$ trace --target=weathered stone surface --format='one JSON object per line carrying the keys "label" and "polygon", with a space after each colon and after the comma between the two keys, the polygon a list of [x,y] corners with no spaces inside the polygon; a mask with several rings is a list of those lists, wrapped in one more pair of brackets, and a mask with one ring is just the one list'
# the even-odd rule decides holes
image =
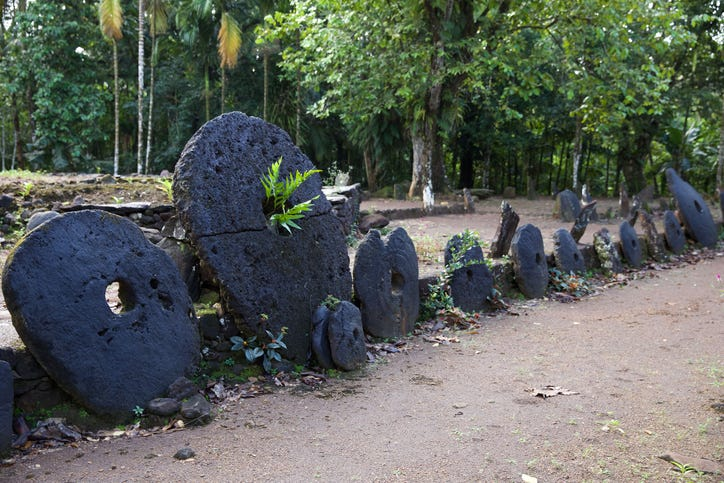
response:
{"label": "weathered stone surface", "polygon": [[361,233],[365,234],[369,232],[370,230],[383,228],[389,224],[389,219],[383,215],[378,213],[374,213],[363,216],[360,221],[358,227]]}
{"label": "weathered stone surface", "polygon": [[295,191],[290,200],[292,205],[317,197],[305,217],[296,221],[301,228],[286,236],[267,229],[267,219],[263,209],[265,195],[260,179],[273,163],[282,158],[280,176],[315,168],[283,130],[260,119],[233,112],[218,117],[203,125],[187,144],[176,167],[173,188],[178,215],[197,254],[219,285],[225,311],[243,332],[262,335],[265,329],[277,334],[283,326],[288,327],[286,356],[301,363],[306,360],[310,345],[312,313],[329,294],[344,301],[351,297],[351,278],[346,244],[341,223],[331,212],[331,206],[321,190],[321,178],[315,173]]}
{"label": "weathered stone surface", "polygon": [[518,226],[520,219],[519,215],[515,212],[507,201],[501,202],[501,218],[495,234],[490,246],[490,258],[500,258],[508,254],[512,239]]}
{"label": "weathered stone surface", "polygon": [[187,423],[194,424],[208,424],[211,420],[211,405],[202,394],[195,394],[181,402],[180,414]]}
{"label": "weathered stone surface", "polygon": [[626,262],[633,268],[640,268],[642,261],[642,249],[636,232],[632,225],[627,221],[623,221],[619,227],[619,236],[621,248],[621,251]]}
{"label": "weathered stone surface", "polygon": [[[452,270],[448,283],[452,299],[455,306],[466,312],[476,312],[486,309],[489,305],[488,298],[491,294],[494,283],[493,275],[485,263],[483,251],[479,244],[469,247],[465,253],[461,253],[463,243],[462,235],[456,234],[447,243],[444,254],[446,270]],[[454,264],[458,267],[450,267]]]}
{"label": "weathered stone surface", "polygon": [[639,213],[640,224],[643,231],[647,251],[650,257],[659,262],[665,261],[667,257],[664,245],[664,240],[657,230],[652,217],[648,212],[641,210]]}
{"label": "weathered stone surface", "polygon": [[630,204],[630,200],[626,189],[623,183],[620,185],[619,208],[619,217],[626,219],[628,219],[630,215],[631,209]]}
{"label": "weathered stone surface", "polygon": [[328,321],[328,335],[332,358],[336,366],[348,371],[356,369],[366,361],[366,347],[361,315],[359,310],[352,302],[342,301],[337,306],[330,314]]}
{"label": "weathered stone surface", "polygon": [[[101,414],[126,414],[134,407],[162,394],[168,385],[196,361],[199,350],[199,337],[192,305],[175,265],[164,252],[146,241],[138,227],[125,218],[98,211],[82,211],[65,214],[50,220],[28,234],[10,255],[2,276],[2,290],[15,327],[22,340],[40,364],[61,387],[90,409]],[[106,300],[106,291],[114,282],[118,282],[122,311],[114,313]]]}
{"label": "weathered stone surface", "polygon": [[371,230],[360,244],[356,253],[353,271],[354,275],[354,293],[360,307],[365,331],[374,336],[394,338],[404,336],[413,329],[419,310],[418,270],[417,259],[413,243],[403,228],[397,228],[383,241],[378,230]]}
{"label": "weathered stone surface", "polygon": [[563,273],[573,272],[578,273],[585,272],[586,268],[585,261],[572,235],[562,227],[554,233],[552,238],[554,242],[553,252],[556,267]]}
{"label": "weathered stone surface", "polygon": [[672,210],[668,210],[664,212],[663,220],[664,222],[664,237],[669,250],[676,254],[678,254],[682,252],[686,245],[686,239],[679,220]]}
{"label": "weathered stone surface", "polygon": [[531,298],[544,297],[547,288],[549,275],[544,248],[543,239],[539,229],[533,225],[527,223],[517,230],[511,245],[511,258],[513,262],[516,282],[524,296]]}
{"label": "weathered stone surface", "polygon": [[558,193],[556,197],[555,212],[560,218],[562,221],[569,222],[574,222],[580,213],[581,209],[580,202],[576,194],[567,189]]}
{"label": "weathered stone surface", "polygon": [[322,305],[313,313],[312,324],[312,332],[311,341],[313,353],[320,367],[327,369],[331,369],[335,367],[334,361],[332,357],[328,332],[329,322],[332,312],[326,306]]}
{"label": "weathered stone surface", "polygon": [[148,413],[164,417],[170,416],[177,413],[181,408],[181,403],[173,398],[155,398],[148,402],[146,409]]}
{"label": "weathered stone surface", "polygon": [[598,257],[601,267],[603,270],[614,273],[619,273],[623,272],[623,266],[616,246],[611,239],[609,231],[605,228],[603,228],[593,235],[594,242],[594,248]]}
{"label": "weathered stone surface", "polygon": [[181,401],[190,397],[198,393],[199,389],[192,381],[187,378],[182,376],[173,381],[168,388],[168,397]]}
{"label": "weathered stone surface", "polygon": [[13,433],[12,425],[13,413],[13,401],[14,397],[13,384],[13,376],[9,362],[0,360],[0,457],[8,454],[11,448]]}
{"label": "weathered stone surface", "polygon": [[583,205],[579,214],[576,218],[573,226],[569,232],[575,242],[578,243],[584,234],[589,222],[595,213],[596,201],[592,201]]}
{"label": "weathered stone surface", "polygon": [[26,226],[26,232],[30,232],[32,230],[36,228],[41,224],[60,215],[58,212],[52,210],[39,212],[34,214],[30,217]]}
{"label": "weathered stone surface", "polygon": [[689,184],[680,178],[676,172],[671,168],[665,171],[668,186],[676,201],[681,220],[685,228],[685,233],[695,241],[706,247],[712,247],[716,244],[717,238],[717,231],[711,214],[705,201],[699,193]]}
{"label": "weathered stone surface", "polygon": [[199,261],[188,243],[172,238],[164,237],[156,245],[164,251],[175,263],[182,279],[185,283],[191,299],[195,301],[199,298],[201,290],[201,279],[200,274]]}

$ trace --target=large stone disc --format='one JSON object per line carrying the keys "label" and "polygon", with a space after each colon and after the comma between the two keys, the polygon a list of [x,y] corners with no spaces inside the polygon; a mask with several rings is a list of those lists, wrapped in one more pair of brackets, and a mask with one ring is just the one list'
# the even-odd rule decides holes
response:
{"label": "large stone disc", "polygon": [[[3,271],[2,288],[16,330],[33,355],[58,385],[84,405],[100,414],[129,415],[135,406],[143,406],[150,400],[163,394],[167,387],[196,362],[199,352],[199,335],[192,304],[185,285],[174,263],[164,252],[147,241],[139,228],[127,219],[104,212],[87,210],[64,214],[46,222],[27,235],[12,252]],[[105,298],[109,288],[117,282],[122,308],[114,311]]]}

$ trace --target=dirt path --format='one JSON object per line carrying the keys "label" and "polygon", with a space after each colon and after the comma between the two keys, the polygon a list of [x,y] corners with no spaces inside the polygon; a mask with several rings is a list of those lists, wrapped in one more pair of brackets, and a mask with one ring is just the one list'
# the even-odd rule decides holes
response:
{"label": "dirt path", "polygon": [[[408,349],[347,379],[331,380],[314,392],[291,388],[256,398],[230,402],[209,426],[148,437],[91,442],[18,459],[13,466],[0,468],[0,481],[301,481],[520,481],[524,473],[545,481],[721,481],[721,476],[678,475],[656,455],[672,452],[720,461],[724,458],[722,415],[711,406],[724,403],[724,282],[717,283],[716,274],[724,274],[724,253],[692,266],[650,273],[645,278],[573,304],[534,300],[518,308],[519,315],[484,319],[476,333],[457,333],[458,343],[436,346],[416,338],[409,340]],[[580,393],[544,399],[532,396],[527,390],[550,384]],[[172,455],[186,445],[196,452],[195,458],[177,462]]]}

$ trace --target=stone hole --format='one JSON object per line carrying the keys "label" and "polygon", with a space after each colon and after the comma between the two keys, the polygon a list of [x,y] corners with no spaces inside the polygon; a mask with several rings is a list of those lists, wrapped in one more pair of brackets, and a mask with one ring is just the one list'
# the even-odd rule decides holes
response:
{"label": "stone hole", "polygon": [[542,257],[540,253],[536,253],[535,258],[535,262],[538,266],[539,265],[542,263]]}
{"label": "stone hole", "polygon": [[391,290],[393,295],[398,295],[402,292],[405,282],[404,278],[401,274],[397,272],[391,271]]}
{"label": "stone hole", "polygon": [[577,261],[579,260],[579,255],[578,253],[574,253],[573,256],[574,260]]}
{"label": "stone hole", "polygon": [[135,307],[135,296],[131,287],[124,280],[115,280],[106,287],[105,294],[105,300],[110,310],[117,315],[125,313],[131,310]]}
{"label": "stone hole", "polygon": [[467,269],[466,273],[468,281],[471,282],[473,279],[473,271],[471,269]]}
{"label": "stone hole", "polygon": [[635,248],[636,248],[637,244],[637,241],[634,239],[632,239],[631,242],[632,247]]}
{"label": "stone hole", "polygon": [[703,209],[698,200],[694,200],[695,209],[696,209],[699,214],[703,213]]}

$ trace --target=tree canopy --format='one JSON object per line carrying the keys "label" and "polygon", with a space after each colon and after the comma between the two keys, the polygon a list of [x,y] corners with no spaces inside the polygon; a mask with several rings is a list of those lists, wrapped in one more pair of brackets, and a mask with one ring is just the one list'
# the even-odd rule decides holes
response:
{"label": "tree canopy", "polygon": [[575,0],[420,0],[314,0],[185,0],[177,2],[116,0],[55,2],[14,0],[2,3],[0,86],[3,167],[72,171],[135,172],[143,163],[149,172],[171,171],[186,141],[206,120],[227,110],[239,110],[282,126],[321,169],[352,170],[352,177],[374,191],[397,183],[430,206],[435,194],[463,187],[487,188],[500,192],[508,185],[531,195],[587,185],[596,196],[616,194],[622,182],[632,194],[650,184],[662,191],[663,169],[673,167],[698,188],[710,194],[724,182],[724,8],[722,0]]}

